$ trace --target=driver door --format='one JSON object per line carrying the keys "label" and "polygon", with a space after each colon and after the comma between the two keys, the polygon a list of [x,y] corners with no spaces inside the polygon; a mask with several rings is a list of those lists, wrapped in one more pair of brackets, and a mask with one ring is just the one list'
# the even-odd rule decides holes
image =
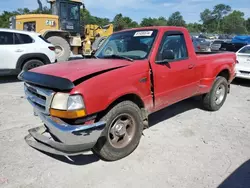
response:
{"label": "driver door", "polygon": [[[153,69],[155,82],[155,105],[157,109],[164,107],[182,100],[189,97],[193,96],[198,90],[196,71],[194,59],[189,57],[188,49],[186,45],[185,38],[184,34],[179,31],[167,31],[164,35],[161,42]],[[167,50],[174,51],[174,59],[165,63],[156,63],[162,60],[162,53]]]}

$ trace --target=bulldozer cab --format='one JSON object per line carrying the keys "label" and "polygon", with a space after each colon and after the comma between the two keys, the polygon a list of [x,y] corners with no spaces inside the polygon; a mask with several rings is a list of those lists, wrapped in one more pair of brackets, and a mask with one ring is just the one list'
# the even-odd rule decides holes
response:
{"label": "bulldozer cab", "polygon": [[59,16],[59,19],[60,29],[66,31],[70,32],[72,35],[77,34],[78,34],[81,32],[80,21],[80,7],[84,4],[80,1],[82,0],[49,0],[51,7],[52,14],[55,15]]}

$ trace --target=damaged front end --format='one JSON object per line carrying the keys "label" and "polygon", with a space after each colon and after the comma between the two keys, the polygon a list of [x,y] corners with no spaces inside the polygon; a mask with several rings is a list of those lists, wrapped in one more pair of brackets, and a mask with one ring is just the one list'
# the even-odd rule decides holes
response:
{"label": "damaged front end", "polygon": [[[42,126],[30,129],[28,134],[25,138],[28,145],[39,150],[58,155],[68,156],[77,155],[92,148],[96,143],[100,136],[105,126],[105,122],[99,122],[89,121],[84,110],[84,102],[78,99],[77,98],[75,104],[73,99],[70,100],[72,104],[68,105],[68,101],[70,96],[67,96],[67,93],[74,88],[74,83],[67,79],[33,72],[23,72],[18,76],[19,79],[24,81],[24,86],[25,96],[34,109],[34,113],[44,122],[44,126]],[[80,117],[88,122],[81,121],[80,123],[69,123],[75,121],[67,121],[67,119]],[[57,96],[58,93],[66,94],[63,96]],[[57,100],[60,104],[52,104]],[[52,109],[52,105],[59,109]],[[57,116],[53,116],[53,112],[59,115]],[[59,116],[69,116],[64,118],[58,117]],[[64,100],[66,95],[68,98]],[[77,107],[77,109],[73,108]]]}

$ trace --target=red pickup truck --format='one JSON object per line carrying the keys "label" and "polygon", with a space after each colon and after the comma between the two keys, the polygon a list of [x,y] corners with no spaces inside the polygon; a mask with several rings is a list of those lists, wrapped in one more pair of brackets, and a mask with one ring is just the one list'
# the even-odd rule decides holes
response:
{"label": "red pickup truck", "polygon": [[165,27],[150,27],[125,30],[112,34],[97,51],[92,59],[85,59],[42,66],[19,74],[19,79],[24,81],[24,87],[26,98],[34,108],[34,113],[44,122],[44,126],[34,128],[29,130],[29,134],[24,138],[31,147],[54,154],[68,156],[77,155],[86,151],[91,150],[103,160],[114,161],[127,156],[135,150],[139,143],[143,130],[148,124],[148,115],[179,101],[195,96],[201,96],[204,107],[209,111],[218,111],[224,103],[229,92],[231,82],[235,76],[235,69],[236,57],[234,53],[195,53],[190,35],[186,29],[181,27]]}

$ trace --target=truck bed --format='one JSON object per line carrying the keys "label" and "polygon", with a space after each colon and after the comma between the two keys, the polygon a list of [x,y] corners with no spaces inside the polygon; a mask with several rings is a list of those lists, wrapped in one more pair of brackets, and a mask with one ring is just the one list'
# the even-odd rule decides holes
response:
{"label": "truck bed", "polygon": [[211,52],[196,52],[196,55],[200,56],[201,55],[207,55],[218,54],[227,53],[231,51],[213,51]]}
{"label": "truck bed", "polygon": [[234,52],[222,51],[217,51],[215,52],[200,52],[196,53],[198,62],[202,62],[205,63],[210,62],[208,63],[217,62],[229,62],[236,61],[235,57],[235,53]]}

